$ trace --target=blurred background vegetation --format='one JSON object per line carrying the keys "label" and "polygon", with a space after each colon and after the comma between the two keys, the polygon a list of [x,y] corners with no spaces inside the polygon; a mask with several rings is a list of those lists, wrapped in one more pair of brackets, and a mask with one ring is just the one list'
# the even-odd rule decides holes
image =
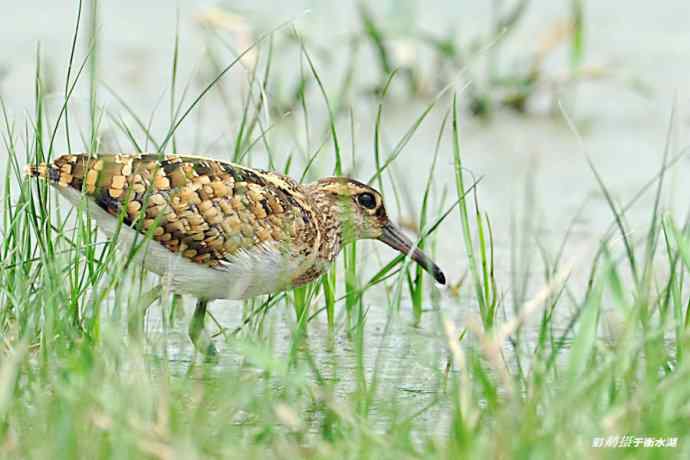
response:
{"label": "blurred background vegetation", "polygon": [[[687,170],[689,41],[683,3],[496,0],[486,2],[416,1],[350,2],[276,1],[211,3],[198,1],[21,2],[0,16],[0,130],[3,185],[0,260],[0,458],[687,458],[690,408],[688,345],[690,245],[684,175]],[[193,299],[178,303],[167,293],[148,310],[141,309],[155,277],[132,265],[99,233],[83,209],[72,209],[45,186],[24,179],[23,164],[51,158],[66,151],[191,153],[285,172],[305,182],[336,173],[371,182],[384,193],[390,213],[445,270],[450,286],[438,287],[422,270],[380,245],[363,241],[346,249],[328,274],[310,286],[248,302],[214,302],[209,323],[221,354],[216,364],[197,357],[185,334]],[[676,447],[637,448],[628,438],[675,440]],[[595,447],[600,438],[618,447]]]}

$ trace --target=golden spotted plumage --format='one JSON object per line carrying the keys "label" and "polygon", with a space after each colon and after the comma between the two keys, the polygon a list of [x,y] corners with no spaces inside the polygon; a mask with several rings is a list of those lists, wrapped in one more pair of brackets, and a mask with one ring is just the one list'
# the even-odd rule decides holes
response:
{"label": "golden spotted plumage", "polygon": [[145,234],[151,231],[151,237],[171,251],[199,264],[214,267],[243,249],[249,249],[263,242],[277,242],[287,251],[309,252],[319,240],[317,220],[313,218],[311,204],[295,181],[283,175],[244,167],[231,163],[188,156],[147,154],[131,155],[103,155],[93,158],[83,155],[68,154],[58,158],[50,164],[31,169],[30,174],[46,177],[60,186],[82,191],[99,206],[113,216],[123,215],[124,223]]}
{"label": "golden spotted plumage", "polygon": [[212,349],[212,344],[200,345],[207,301],[221,298],[241,299],[280,291],[312,281],[325,272],[345,244],[360,239],[377,239],[418,261],[439,283],[445,283],[445,277],[437,265],[422,252],[388,219],[381,195],[368,185],[343,177],[326,178],[310,184],[300,184],[284,175],[225,162],[192,156],[155,154],[109,155],[65,154],[50,163],[27,166],[27,175],[46,179],[75,205],[84,195],[99,227],[108,235],[114,235],[120,221],[126,226],[125,238],[130,244],[141,234],[152,239],[141,262],[150,270],[169,278],[174,292],[191,294],[199,298],[190,330],[190,336],[197,347]]}

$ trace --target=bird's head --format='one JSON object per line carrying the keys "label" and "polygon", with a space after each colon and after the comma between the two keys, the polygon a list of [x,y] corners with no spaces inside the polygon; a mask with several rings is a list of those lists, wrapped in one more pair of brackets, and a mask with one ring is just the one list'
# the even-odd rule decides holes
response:
{"label": "bird's head", "polygon": [[406,255],[410,254],[411,258],[418,263],[440,283],[445,285],[445,276],[439,267],[424,253],[417,248],[388,217],[381,194],[370,186],[349,178],[339,177],[328,177],[320,180],[310,185],[311,189],[319,210],[332,217],[334,221],[329,224],[339,226],[342,245],[361,239],[377,239]]}

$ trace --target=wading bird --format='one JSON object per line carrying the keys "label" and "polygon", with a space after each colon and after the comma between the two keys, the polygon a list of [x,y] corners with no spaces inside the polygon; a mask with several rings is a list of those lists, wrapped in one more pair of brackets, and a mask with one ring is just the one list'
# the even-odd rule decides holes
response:
{"label": "wading bird", "polygon": [[145,245],[135,257],[144,267],[168,280],[174,293],[195,295],[197,302],[188,333],[196,348],[206,353],[214,353],[215,349],[204,329],[204,319],[208,302],[217,299],[243,299],[293,288],[314,280],[324,273],[345,245],[359,239],[378,239],[415,260],[441,284],[445,284],[445,276],[437,265],[414,245],[388,218],[380,193],[363,183],[344,177],[328,177],[309,184],[301,184],[287,176],[221,161],[189,156],[148,154],[91,156],[84,154],[66,154],[49,163],[27,166],[27,175],[45,179],[76,207],[84,197],[90,214],[100,229],[110,237],[117,235],[118,242],[126,248],[143,241]]}

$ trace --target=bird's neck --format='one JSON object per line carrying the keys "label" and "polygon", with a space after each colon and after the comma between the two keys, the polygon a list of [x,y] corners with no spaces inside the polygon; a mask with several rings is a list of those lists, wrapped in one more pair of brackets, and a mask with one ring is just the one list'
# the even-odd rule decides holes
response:
{"label": "bird's neck", "polygon": [[309,192],[315,212],[315,217],[320,235],[320,239],[317,250],[318,256],[321,260],[328,262],[332,262],[338,255],[344,243],[343,240],[342,221],[338,206],[326,192],[320,191],[317,187],[311,186]]}
{"label": "bird's neck", "polygon": [[310,202],[312,210],[312,217],[318,229],[318,243],[313,247],[312,257],[299,275],[292,280],[293,286],[299,286],[316,279],[328,270],[329,266],[337,256],[342,246],[342,234],[340,220],[337,208],[333,206],[325,192],[318,190],[316,184],[304,185],[304,191]]}

